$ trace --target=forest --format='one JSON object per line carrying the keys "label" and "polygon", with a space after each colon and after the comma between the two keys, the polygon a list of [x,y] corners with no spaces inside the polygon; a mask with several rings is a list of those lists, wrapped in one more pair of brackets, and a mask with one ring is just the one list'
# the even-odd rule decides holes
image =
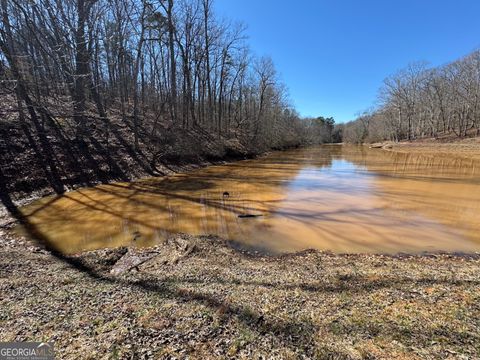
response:
{"label": "forest", "polygon": [[441,67],[430,68],[423,62],[413,63],[387,78],[379,91],[376,108],[361,113],[356,120],[344,125],[340,125],[337,131],[343,132],[343,138],[346,142],[359,143],[367,142],[411,140],[428,137],[437,139],[444,137],[462,138],[480,135],[480,50],[477,50],[464,57]]}
{"label": "forest", "polygon": [[[166,0],[0,0],[0,358],[24,359],[26,351],[39,351],[30,358],[88,359],[480,359],[480,50],[469,52],[480,44],[479,0],[456,2],[390,1]],[[357,114],[360,99],[373,107]],[[435,63],[415,62],[394,73],[410,61],[425,58]]]}
{"label": "forest", "polygon": [[[59,193],[66,186],[163,172],[162,164],[251,156],[273,149],[280,149],[330,141],[334,122],[332,118],[301,119],[289,100],[287,87],[283,84],[271,58],[254,54],[249,49],[244,25],[216,17],[212,0],[125,0],[32,1],[18,0],[1,0],[0,51],[1,130],[3,142],[1,146],[4,182],[16,189],[28,191],[40,187],[49,186]],[[27,174],[8,165],[19,159],[30,166]]]}

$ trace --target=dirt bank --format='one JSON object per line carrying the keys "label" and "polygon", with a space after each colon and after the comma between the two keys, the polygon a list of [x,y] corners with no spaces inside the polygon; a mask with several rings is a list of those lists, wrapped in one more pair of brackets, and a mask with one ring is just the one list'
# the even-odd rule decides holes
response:
{"label": "dirt bank", "polygon": [[386,150],[406,153],[430,155],[456,157],[464,159],[475,160],[475,161],[480,160],[480,138],[470,138],[459,141],[449,142],[443,142],[432,140],[434,139],[409,142],[391,143],[384,143],[379,147],[383,147]]}

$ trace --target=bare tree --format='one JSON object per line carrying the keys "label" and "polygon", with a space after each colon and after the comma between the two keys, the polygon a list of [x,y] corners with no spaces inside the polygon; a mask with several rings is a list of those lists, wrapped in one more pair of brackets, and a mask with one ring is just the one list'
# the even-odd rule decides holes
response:
{"label": "bare tree", "polygon": [[[465,57],[439,68],[428,69],[424,63],[415,63],[386,79],[380,91],[379,100],[380,106],[373,114],[374,122],[376,129],[376,138],[383,133],[383,138],[392,140],[411,139],[428,136],[437,137],[452,134],[458,137],[463,137],[480,134],[480,51],[477,50]],[[355,134],[356,122],[352,122],[344,129],[347,135]],[[353,141],[372,140],[370,135],[361,140],[352,135]],[[356,121],[360,123],[365,123],[365,118],[362,114]],[[367,133],[371,133],[371,128],[369,124]],[[353,127],[351,132],[347,127]]]}

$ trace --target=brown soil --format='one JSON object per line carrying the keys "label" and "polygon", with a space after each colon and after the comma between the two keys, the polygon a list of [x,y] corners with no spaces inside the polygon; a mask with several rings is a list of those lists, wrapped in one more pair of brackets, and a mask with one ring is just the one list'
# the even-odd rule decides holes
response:
{"label": "brown soil", "polygon": [[480,137],[475,138],[470,138],[462,140],[458,140],[451,142],[444,142],[436,141],[433,139],[425,139],[420,141],[393,143],[386,143],[383,145],[387,145],[387,150],[390,150],[405,153],[409,153],[440,156],[444,155],[473,160],[480,160]]}

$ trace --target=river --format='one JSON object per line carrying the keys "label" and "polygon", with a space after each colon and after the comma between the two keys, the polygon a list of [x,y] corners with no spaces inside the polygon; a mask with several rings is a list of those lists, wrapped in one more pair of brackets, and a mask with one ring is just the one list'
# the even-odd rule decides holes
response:
{"label": "river", "polygon": [[341,253],[415,253],[440,251],[459,252],[480,252],[480,164],[447,156],[426,156],[397,153],[363,147],[327,145],[316,147],[273,153],[262,158],[203,168],[188,173],[159,178],[149,178],[129,183],[115,183],[86,188],[60,195],[43,198],[21,209],[27,220],[51,247],[68,254],[88,250],[125,245],[150,246],[158,243],[174,233],[213,234],[228,239],[233,246],[262,253],[277,254],[313,248]]}

